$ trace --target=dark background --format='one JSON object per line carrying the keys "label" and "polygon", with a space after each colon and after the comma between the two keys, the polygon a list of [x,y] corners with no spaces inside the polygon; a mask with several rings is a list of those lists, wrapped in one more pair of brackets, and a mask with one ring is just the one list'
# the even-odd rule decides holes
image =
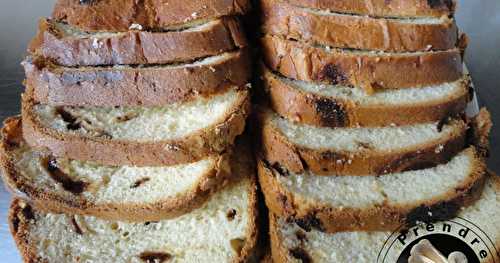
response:
{"label": "dark background", "polygon": [[[461,0],[457,17],[460,28],[470,36],[470,43],[466,57],[467,64],[473,77],[481,105],[488,107],[493,116],[494,122],[500,125],[500,93],[497,82],[500,76],[500,0]],[[0,0],[0,121],[9,116],[19,114],[19,109],[20,94],[23,89],[21,83],[23,79],[23,72],[19,64],[23,58],[28,42],[35,34],[38,18],[50,14],[54,0]],[[0,262],[7,262],[11,263],[20,262],[18,255],[15,249],[5,221],[9,198],[0,185]],[[491,139],[492,147],[492,157],[490,161],[490,168],[500,173],[500,162],[497,162],[500,149],[498,143],[500,139],[500,130],[495,126]]]}

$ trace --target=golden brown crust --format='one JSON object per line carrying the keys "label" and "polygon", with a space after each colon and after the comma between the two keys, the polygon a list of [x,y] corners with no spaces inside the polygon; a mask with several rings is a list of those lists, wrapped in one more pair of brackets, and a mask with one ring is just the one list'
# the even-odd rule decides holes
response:
{"label": "golden brown crust", "polygon": [[261,0],[263,16],[263,29],[265,33],[283,36],[288,39],[293,39],[335,47],[371,50],[396,51],[396,52],[407,51],[444,50],[455,48],[458,41],[458,29],[454,19],[443,17],[441,23],[412,23],[405,20],[395,19],[375,18],[364,16],[331,14],[333,15],[321,15],[296,6],[274,0]]}
{"label": "golden brown crust", "polygon": [[[223,187],[231,176],[230,159],[231,152],[226,153],[218,157],[215,166],[202,175],[195,186],[191,189],[179,195],[150,203],[135,204],[125,203],[113,203],[113,202],[97,204],[81,195],[69,192],[57,191],[55,186],[49,189],[42,189],[26,178],[15,164],[17,162],[15,152],[24,142],[22,138],[22,126],[20,117],[6,119],[2,133],[2,141],[0,145],[0,164],[3,169],[3,179],[12,191],[29,199],[37,206],[44,206],[51,211],[58,213],[90,215],[109,220],[136,221],[140,222],[147,221],[157,221],[163,219],[176,217],[189,212],[201,206],[215,192]],[[41,159],[51,155],[40,151],[39,155]]]}
{"label": "golden brown crust", "polygon": [[222,18],[211,22],[211,26],[199,31],[188,30],[160,32],[130,31],[113,34],[105,37],[93,35],[82,37],[67,36],[57,28],[55,21],[50,19],[41,19],[39,23],[39,30],[37,35],[30,44],[29,50],[32,54],[42,56],[58,65],[69,66],[81,66],[112,65],[117,64],[124,65],[129,64],[133,65],[144,64],[163,64],[175,62],[190,61],[196,59],[215,55],[247,46],[247,41],[239,21],[235,18]]}
{"label": "golden brown crust", "polygon": [[[272,213],[309,227],[313,227],[329,233],[345,231],[391,231],[403,225],[412,225],[419,221],[429,221],[444,220],[455,217],[462,207],[470,205],[479,198],[485,181],[486,165],[481,157],[473,156],[474,160],[470,177],[464,182],[442,195],[423,201],[403,205],[391,202],[387,202],[379,206],[362,208],[342,207],[336,207],[309,200],[305,197],[294,195],[276,180],[277,171],[260,160],[258,166],[259,180],[265,196],[266,203]],[[477,154],[473,150],[471,154]]]}
{"label": "golden brown crust", "polygon": [[307,170],[319,175],[353,175],[358,176],[377,175],[417,169],[448,162],[454,156],[463,150],[467,142],[467,129],[465,123],[460,124],[462,128],[454,132],[451,136],[430,141],[424,144],[392,151],[381,151],[361,145],[364,149],[357,152],[335,151],[328,149],[311,149],[304,146],[297,145],[287,139],[270,120],[272,114],[266,113],[260,113],[260,127],[261,151],[265,159],[272,164],[279,164],[285,169],[299,174]]}
{"label": "golden brown crust", "polygon": [[[49,213],[50,211],[46,210],[44,206],[33,206],[18,198],[16,198],[12,201],[9,213],[9,218],[8,218],[10,229],[19,250],[23,258],[24,262],[35,263],[48,263],[37,256],[37,251],[29,236],[30,232],[30,225],[34,223],[36,213]],[[253,253],[256,246],[258,234],[257,217],[258,217],[257,202],[258,202],[256,189],[257,185],[254,174],[252,174],[249,192],[249,216],[245,244],[237,258],[235,258],[230,262],[239,263],[247,262],[249,258]],[[254,169],[250,169],[247,171],[255,171]]]}
{"label": "golden brown crust", "polygon": [[288,40],[275,36],[266,36],[261,39],[265,62],[271,70],[279,72],[289,78],[318,83],[337,84],[364,88],[368,93],[378,89],[395,89],[431,86],[455,81],[463,77],[463,65],[461,57],[461,51],[457,48],[444,51],[408,53],[403,54],[393,53],[385,53],[353,52],[333,49],[329,51],[320,47],[313,47],[304,43]]}
{"label": "golden brown crust", "polygon": [[453,14],[456,8],[456,2],[453,0],[436,0],[432,1],[426,0],[393,0],[389,1],[385,0],[358,0],[354,1],[350,0],[281,0],[291,4],[318,9],[324,9],[339,12],[375,16],[402,17],[437,17],[454,15]]}
{"label": "golden brown crust", "polygon": [[267,92],[271,108],[280,115],[290,120],[314,126],[327,127],[376,127],[394,125],[408,125],[440,121],[463,112],[471,98],[469,91],[470,87],[470,77],[466,76],[460,83],[461,87],[458,92],[444,99],[415,104],[386,104],[368,105],[344,98],[326,96],[301,90],[286,82],[282,78],[263,67],[263,85]]}
{"label": "golden brown crust", "polygon": [[23,96],[22,111],[24,139],[32,148],[48,148],[54,156],[84,161],[90,161],[105,165],[119,166],[123,165],[146,166],[162,166],[193,162],[214,154],[220,154],[233,144],[235,138],[244,131],[246,119],[250,111],[250,100],[248,91],[244,89],[238,94],[239,98],[232,109],[218,122],[200,131],[189,134],[180,139],[152,142],[143,142],[109,139],[101,137],[93,137],[70,133],[60,132],[44,126],[38,118],[34,110],[35,101],[29,96]]}
{"label": "golden brown crust", "polygon": [[70,24],[89,31],[105,30],[110,31],[128,31],[132,24],[139,24],[145,29],[161,29],[167,27],[183,24],[196,20],[212,19],[227,16],[238,15],[246,13],[250,8],[250,1],[246,0],[205,0],[189,1],[167,0],[145,0],[141,1],[131,0],[58,0],[55,5],[52,15],[54,19],[66,22]]}
{"label": "golden brown crust", "polygon": [[25,68],[28,88],[33,90],[34,100],[55,106],[158,106],[185,101],[201,96],[207,96],[226,91],[228,87],[245,85],[251,76],[248,50],[244,49],[233,53],[221,62],[200,66],[196,65],[192,66],[166,67],[94,67],[79,69],[56,66],[47,61],[37,59],[23,63]]}

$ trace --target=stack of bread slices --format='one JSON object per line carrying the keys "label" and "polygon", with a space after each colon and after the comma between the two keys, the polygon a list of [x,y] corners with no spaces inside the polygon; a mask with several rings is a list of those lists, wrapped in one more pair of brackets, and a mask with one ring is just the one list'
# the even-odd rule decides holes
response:
{"label": "stack of bread slices", "polygon": [[19,198],[13,201],[10,217],[11,229],[25,262],[241,262],[253,257],[256,243],[256,189],[252,161],[244,142],[236,142],[236,137],[243,133],[250,106],[248,81],[251,75],[247,44],[238,17],[249,9],[249,1],[207,0],[200,1],[74,0],[58,0],[51,18],[41,20],[38,34],[29,46],[30,55],[23,63],[26,73],[26,90],[22,97],[22,116],[6,119],[2,132],[1,159],[4,181]]}
{"label": "stack of bread slices", "polygon": [[[488,220],[492,215],[500,213],[500,180],[488,175],[485,165],[491,123],[487,110],[467,116],[466,107],[473,97],[471,79],[462,63],[467,38],[459,33],[454,19],[455,1],[399,0],[350,1],[346,0],[260,0],[263,19],[263,36],[260,41],[264,57],[262,80],[268,104],[259,110],[258,116],[261,145],[258,164],[259,179],[270,211],[270,225],[272,256],[275,262],[375,262],[385,240],[399,227],[408,228],[420,222],[433,222],[451,219],[456,216],[470,218],[483,229],[488,229],[493,242],[500,246],[499,218]],[[492,252],[483,262],[494,259],[499,260],[500,256]],[[397,257],[383,262],[397,262]]]}

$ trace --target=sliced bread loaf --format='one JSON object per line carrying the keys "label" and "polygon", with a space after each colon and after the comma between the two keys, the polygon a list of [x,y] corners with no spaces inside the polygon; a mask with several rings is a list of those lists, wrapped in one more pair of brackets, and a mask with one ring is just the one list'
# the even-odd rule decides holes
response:
{"label": "sliced bread loaf", "polygon": [[58,106],[159,106],[189,100],[200,96],[205,96],[226,91],[228,87],[245,85],[251,76],[249,57],[246,50],[241,50],[208,57],[197,61],[179,64],[127,66],[120,65],[101,67],[71,67],[57,66],[42,58],[30,58],[23,63],[26,73],[28,87],[33,89],[34,100],[47,104]]}
{"label": "sliced bread loaf", "polygon": [[467,139],[467,122],[461,119],[451,119],[447,118],[442,121],[436,122],[403,126],[372,127],[358,128],[340,128],[318,127],[292,122],[268,110],[260,113],[261,133],[261,148],[264,158],[272,164],[278,164],[290,172],[300,173],[308,169],[319,175],[377,175],[422,168],[446,162],[465,147]]}
{"label": "sliced bread loaf", "polygon": [[444,51],[395,53],[360,51],[327,48],[319,46],[314,47],[300,42],[285,39],[275,36],[267,36],[261,39],[265,62],[273,70],[293,79],[320,83],[350,85],[362,87],[370,94],[372,90],[383,89],[395,89],[430,86],[455,81],[463,76],[463,65],[461,57],[461,51],[457,48]]}
{"label": "sliced bread loaf", "polygon": [[378,0],[294,0],[281,0],[294,5],[319,9],[331,10],[335,12],[346,13],[375,16],[398,17],[433,17],[450,16],[454,13],[456,6],[455,0]]}
{"label": "sliced bread loaf", "polygon": [[[377,261],[379,254],[392,233],[388,232],[348,232],[329,234],[313,229],[307,232],[296,224],[291,223],[282,218],[271,216],[270,222],[273,258],[275,263],[288,262],[331,262],[346,263],[351,262],[362,263],[383,262]],[[489,240],[482,240],[481,243],[489,242],[498,249],[500,245],[500,223],[498,215],[500,211],[500,179],[496,176],[489,176],[480,199],[474,204],[461,210],[456,219],[452,220],[458,223],[470,221],[485,233]],[[500,261],[500,255],[498,251],[489,251],[486,258],[476,261],[483,263],[492,263]],[[399,254],[390,253],[384,262],[397,262]],[[424,233],[425,229],[419,229],[420,233]],[[475,235],[471,233],[468,238]],[[455,229],[461,229],[461,225]],[[398,250],[402,251],[404,247]]]}
{"label": "sliced bread loaf", "polygon": [[472,97],[473,89],[468,75],[464,76],[458,81],[432,86],[394,90],[380,90],[371,95],[367,95],[361,88],[338,85],[315,84],[307,82],[290,79],[271,72],[266,67],[262,67],[262,75],[263,85],[269,98],[271,108],[280,115],[290,120],[314,126],[335,127],[368,127],[398,125],[409,125],[413,124],[439,121],[463,112]]}
{"label": "sliced bread loaf", "polygon": [[101,30],[116,31],[126,31],[130,28],[136,28],[166,30],[173,28],[179,28],[179,26],[192,21],[212,19],[226,16],[239,15],[247,12],[250,8],[250,1],[246,0],[202,0],[190,1],[168,0],[146,0],[142,1],[130,0],[58,0],[55,5],[52,15],[55,19],[78,27],[84,30],[95,31]]}
{"label": "sliced bread loaf", "polygon": [[[2,141],[0,149],[0,161],[3,171],[3,178],[6,184],[13,192],[24,196],[36,204],[52,211],[61,213],[90,215],[111,220],[144,221],[152,221],[179,216],[203,205],[212,193],[221,188],[231,175],[229,153],[218,156],[208,156],[203,159],[193,163],[161,167],[105,166],[93,163],[54,157],[47,151],[31,149],[22,138],[21,118],[14,117],[6,120],[2,132]],[[236,154],[240,158],[246,149],[239,150]]]}
{"label": "sliced bread loaf", "polygon": [[101,32],[91,33],[81,30],[76,27],[49,19],[40,19],[38,35],[31,42],[29,50],[33,55],[40,55],[60,65],[67,66],[81,66],[127,64],[162,64],[183,61],[189,61],[199,58],[212,56],[246,46],[247,42],[239,22],[234,18],[223,18],[191,24],[187,24],[184,29],[165,31],[147,31]]}
{"label": "sliced bread loaf", "polygon": [[418,221],[429,221],[444,220],[454,217],[461,207],[469,204],[476,199],[482,188],[485,171],[485,162],[473,146],[455,156],[450,162],[431,168],[420,170],[389,174],[380,176],[318,176],[310,172],[296,173],[287,173],[278,167],[274,167],[261,161],[259,165],[259,177],[268,207],[273,213],[302,225],[307,228],[317,228],[327,232],[362,230],[393,230],[402,225],[412,226]]}
{"label": "sliced bread loaf", "polygon": [[142,263],[165,262],[245,262],[253,253],[257,238],[256,184],[250,176],[253,169],[246,166],[237,171],[246,177],[217,193],[202,207],[188,214],[172,219],[153,222],[131,223],[120,221],[107,221],[88,216],[68,215],[47,213],[18,199],[13,202],[10,213],[10,224],[13,235],[25,261],[30,262],[127,262]]}
{"label": "sliced bread loaf", "polygon": [[54,156],[84,161],[92,161],[100,164],[118,166],[124,165],[147,166],[159,166],[189,163],[203,159],[208,155],[223,153],[244,130],[246,118],[250,109],[248,90],[244,88],[238,89],[233,87],[223,93],[206,98],[200,97],[188,102],[172,104],[160,107],[55,107],[37,103],[28,95],[23,96],[22,122],[24,138],[30,146],[37,148],[48,148]]}
{"label": "sliced bread loaf", "polygon": [[358,15],[335,13],[327,10],[313,9],[294,5],[276,0],[261,0],[263,16],[263,33],[282,36],[288,39],[302,40],[308,42],[327,46],[367,50],[394,51],[398,52],[409,51],[447,50],[455,48],[458,40],[458,30],[454,19],[449,17],[427,18],[377,18]]}

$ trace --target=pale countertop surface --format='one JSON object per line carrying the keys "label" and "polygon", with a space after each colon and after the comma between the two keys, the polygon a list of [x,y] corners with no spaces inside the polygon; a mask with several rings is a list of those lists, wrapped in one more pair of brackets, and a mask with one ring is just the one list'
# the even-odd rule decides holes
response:
{"label": "pale countertop surface", "polygon": [[[457,19],[461,29],[467,33],[471,39],[466,60],[474,80],[479,97],[480,104],[487,107],[491,111],[495,123],[500,124],[500,86],[499,82],[500,72],[500,0],[483,0],[479,1],[461,0]],[[19,113],[19,100],[22,89],[21,82],[23,78],[23,72],[19,64],[25,53],[26,46],[35,33],[38,18],[49,15],[54,0],[2,0],[0,6],[0,120]],[[0,263],[17,263],[21,260],[10,235],[6,221],[8,208],[10,200],[10,194],[6,192],[0,182]],[[495,127],[492,138],[492,157],[490,161],[490,168],[500,173],[500,163],[497,158],[500,154],[500,130]]]}

